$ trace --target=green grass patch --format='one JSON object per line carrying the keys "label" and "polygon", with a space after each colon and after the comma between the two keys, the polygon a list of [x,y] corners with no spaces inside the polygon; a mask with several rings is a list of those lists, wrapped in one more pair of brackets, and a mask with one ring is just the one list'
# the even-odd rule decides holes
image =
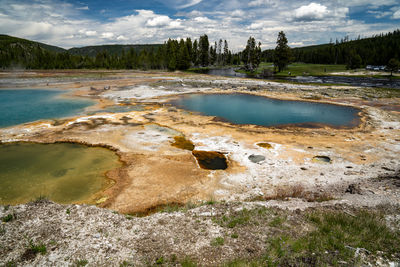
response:
{"label": "green grass patch", "polygon": [[12,261],[7,261],[9,262],[5,263],[4,267],[17,267],[18,266],[16,262]]}
{"label": "green grass patch", "polygon": [[275,216],[268,225],[271,227],[281,227],[286,220],[286,219],[279,216]]}
{"label": "green grass patch", "polygon": [[82,260],[78,260],[75,262],[76,266],[86,266],[88,264],[88,260],[84,259],[80,259]]}
{"label": "green grass patch", "polygon": [[197,264],[189,257],[185,257],[184,260],[183,259],[180,263],[182,267],[197,267]]}
{"label": "green grass patch", "polygon": [[9,222],[13,220],[15,216],[13,214],[9,214],[3,217],[2,218],[2,222]]}
{"label": "green grass patch", "polygon": [[163,256],[162,256],[158,258],[157,258],[155,262],[157,265],[160,265],[164,263],[164,261],[165,261]]}
{"label": "green grass patch", "polygon": [[211,245],[214,246],[221,246],[223,245],[225,241],[223,237],[218,237],[216,238],[211,241]]}
{"label": "green grass patch", "polygon": [[213,221],[222,227],[233,228],[240,226],[243,226],[251,224],[258,224],[260,220],[264,220],[271,216],[271,211],[264,207],[258,207],[254,209],[243,209],[238,211],[232,212],[228,215],[224,215],[221,217],[213,217]]}
{"label": "green grass patch", "polygon": [[190,202],[188,202],[184,204],[176,203],[172,203],[160,206],[157,210],[157,212],[169,213],[178,212],[185,212],[191,209],[195,208],[199,206],[200,205],[195,203],[188,201]]}
{"label": "green grass patch", "polygon": [[[345,65],[318,64],[297,63],[293,63],[288,65],[287,69],[283,70],[282,72],[276,73],[276,76],[281,76],[286,77],[284,76],[322,76],[329,75],[335,72],[342,72],[347,71]],[[273,71],[273,63],[261,63],[257,70],[260,74],[264,68]],[[289,74],[290,71],[290,75]]]}
{"label": "green grass patch", "polygon": [[44,243],[34,244],[32,240],[29,240],[29,248],[34,254],[38,254],[39,253],[43,255],[45,255],[47,253],[47,249],[45,245],[43,244]]}
{"label": "green grass patch", "polygon": [[386,226],[383,216],[377,213],[363,211],[357,212],[354,216],[341,212],[329,211],[331,212],[315,212],[308,214],[308,220],[314,230],[300,237],[291,236],[284,233],[270,238],[267,242],[268,249],[266,257],[269,263],[280,265],[292,265],[298,263],[301,265],[314,265],[318,266],[329,265],[337,266],[341,262],[346,262],[351,265],[357,264],[360,260],[355,253],[356,250],[363,251],[374,254],[381,250],[385,258],[391,259],[395,255],[400,256],[400,232],[394,232]]}
{"label": "green grass patch", "polygon": [[[297,76],[321,76],[332,75],[331,73],[348,71],[345,65],[319,64],[297,63],[293,63],[288,65],[286,69],[281,72],[274,74],[278,77]],[[274,69],[273,63],[269,62],[262,62],[257,69],[253,72],[248,72],[244,70],[238,70],[238,72],[245,73],[251,75],[257,75],[262,73],[264,69],[268,70],[273,73]]]}
{"label": "green grass patch", "polygon": [[[377,255],[381,256],[386,260],[400,261],[400,231],[390,229],[386,224],[383,213],[360,210],[352,214],[340,211],[319,211],[307,212],[293,221],[287,221],[291,227],[281,227],[286,220],[286,215],[275,216],[268,222],[268,226],[280,229],[271,231],[266,241],[266,249],[264,255],[258,258],[236,259],[221,265],[234,267],[251,266],[356,266],[366,264],[374,265]],[[295,230],[298,225],[305,225],[306,232]],[[240,227],[234,231],[240,231]],[[250,219],[247,223],[252,223]]]}
{"label": "green grass patch", "polygon": [[231,238],[234,238],[235,239],[239,237],[237,233],[233,233],[232,235],[231,233]]}

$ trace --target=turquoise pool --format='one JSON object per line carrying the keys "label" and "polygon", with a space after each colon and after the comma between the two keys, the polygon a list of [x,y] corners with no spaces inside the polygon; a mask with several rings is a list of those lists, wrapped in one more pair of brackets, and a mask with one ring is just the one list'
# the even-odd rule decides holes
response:
{"label": "turquoise pool", "polygon": [[34,121],[42,119],[50,119],[71,116],[78,114],[83,111],[87,107],[94,104],[94,101],[76,98],[64,98],[59,96],[64,92],[52,90],[10,90],[0,90],[0,127],[6,127]]}
{"label": "turquoise pool", "polygon": [[187,110],[198,112],[210,116],[214,116],[232,123],[241,124],[251,124],[263,126],[276,126],[295,125],[307,127],[315,127],[321,124],[336,127],[355,127],[359,122],[359,118],[358,114],[361,110],[351,107],[303,101],[289,101],[273,99],[265,97],[247,94],[192,94],[183,96],[177,99],[170,101],[171,104]]}

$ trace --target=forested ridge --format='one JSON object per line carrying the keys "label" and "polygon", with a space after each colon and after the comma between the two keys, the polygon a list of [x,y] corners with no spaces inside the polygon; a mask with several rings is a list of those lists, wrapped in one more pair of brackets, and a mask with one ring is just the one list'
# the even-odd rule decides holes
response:
{"label": "forested ridge", "polygon": [[91,46],[79,48],[73,48],[68,50],[6,35],[0,35],[0,68],[53,69],[94,69],[98,68],[113,69],[165,69],[174,70],[178,69],[183,70],[193,66],[203,66],[216,65],[221,66],[235,62],[239,63],[237,56],[235,57],[228,48],[228,42],[221,39],[213,45],[210,45],[207,35],[203,35],[197,40],[192,41],[190,38],[178,40],[170,39],[163,44],[147,45],[113,45]]}
{"label": "forested ridge", "polygon": [[133,49],[138,53],[145,49],[149,50],[151,49],[155,49],[159,48],[162,44],[151,44],[127,45],[123,45],[115,44],[113,45],[106,45],[88,46],[68,49],[68,52],[73,55],[87,56],[94,57],[99,53],[105,51],[111,55],[116,55],[120,56],[124,53],[128,53],[130,49]]}
{"label": "forested ridge", "polygon": [[[351,40],[347,37],[328,44],[317,45],[297,48],[292,48],[292,61],[317,64],[352,64],[357,63],[358,67],[369,65],[386,65],[392,57],[400,61],[400,31],[399,29],[389,33],[376,35],[372,37],[361,39]],[[273,62],[274,54],[274,49],[264,50],[262,57],[264,62]]]}
{"label": "forested ridge", "polygon": [[[250,37],[245,50],[238,53],[233,53],[229,50],[228,41],[220,39],[211,44],[207,35],[203,35],[198,39],[193,40],[189,38],[177,40],[170,39],[163,44],[143,45],[105,45],[66,49],[5,35],[0,35],[0,68],[4,69],[15,68],[38,69],[146,69],[152,69],[185,70],[192,67],[199,67],[233,65],[244,64],[246,69],[252,70],[256,68],[261,61],[268,62],[277,62],[276,49],[271,49],[261,52],[260,44]],[[396,31],[378,35],[368,38],[351,40],[347,37],[328,44],[317,45],[290,49],[288,62],[299,62],[319,64],[347,64],[349,68],[355,68],[367,65],[386,65],[392,58],[400,60],[400,29]]]}

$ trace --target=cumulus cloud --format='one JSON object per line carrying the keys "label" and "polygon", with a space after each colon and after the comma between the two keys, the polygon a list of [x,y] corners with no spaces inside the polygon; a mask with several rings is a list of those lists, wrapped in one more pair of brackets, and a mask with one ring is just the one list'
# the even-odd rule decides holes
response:
{"label": "cumulus cloud", "polygon": [[171,21],[171,19],[167,16],[157,16],[153,18],[148,20],[146,23],[147,26],[149,26],[153,27],[169,25]]}
{"label": "cumulus cloud", "polygon": [[263,23],[261,22],[257,23],[252,23],[249,27],[248,25],[247,29],[254,30],[261,29],[263,27]]}
{"label": "cumulus cloud", "polygon": [[204,23],[209,23],[213,21],[206,17],[195,17],[194,20],[195,22]]}
{"label": "cumulus cloud", "polygon": [[400,19],[400,9],[398,9],[398,10],[394,12],[391,18],[394,19]]}
{"label": "cumulus cloud", "polygon": [[92,37],[90,36],[96,36],[97,34],[97,32],[95,31],[87,31],[85,32],[86,36]]}
{"label": "cumulus cloud", "polygon": [[311,3],[308,5],[302,6],[298,8],[294,11],[294,19],[298,21],[310,21],[321,20],[325,18],[330,12],[328,11],[326,6],[316,3]]}
{"label": "cumulus cloud", "polygon": [[[214,0],[197,5],[195,10],[189,9],[174,15],[170,14],[160,14],[152,10],[133,10],[125,16],[111,17],[105,21],[87,17],[85,10],[76,9],[81,5],[73,5],[60,0],[33,0],[29,2],[10,0],[0,0],[0,32],[3,33],[56,45],[66,48],[86,45],[128,43],[134,44],[157,43],[162,43],[169,38],[183,38],[190,37],[194,39],[203,34],[207,34],[211,43],[220,39],[226,39],[229,43],[229,47],[235,51],[243,49],[249,36],[254,36],[257,41],[261,41],[263,49],[276,47],[276,38],[279,31],[285,31],[291,46],[308,45],[328,42],[330,38],[340,38],[346,35],[355,36],[362,33],[366,36],[395,29],[396,25],[390,25],[386,22],[371,24],[349,18],[349,5],[337,5],[340,0],[330,1],[326,0],[319,2],[300,4],[294,0],[252,0],[248,2],[240,1],[221,0],[212,8],[204,8],[203,5],[215,4]],[[178,7],[195,4],[199,0],[165,0]],[[390,16],[394,19],[400,19],[400,12],[397,4],[397,9],[390,10]],[[351,4],[367,0],[350,0]],[[370,13],[377,16],[379,13]],[[281,3],[273,8],[276,3]],[[108,15],[113,13],[108,10]]]}
{"label": "cumulus cloud", "polygon": [[128,38],[122,35],[119,35],[116,39],[120,41],[125,41],[130,40]]}
{"label": "cumulus cloud", "polygon": [[234,10],[231,14],[232,17],[243,17],[245,14],[246,13],[242,10],[236,9],[238,10]]}
{"label": "cumulus cloud", "polygon": [[110,32],[105,32],[101,34],[101,38],[108,39],[110,39],[114,37],[114,33]]}

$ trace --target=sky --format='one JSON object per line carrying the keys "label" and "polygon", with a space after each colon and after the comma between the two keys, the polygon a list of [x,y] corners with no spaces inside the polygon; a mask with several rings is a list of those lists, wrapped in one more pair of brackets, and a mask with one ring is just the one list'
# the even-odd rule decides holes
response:
{"label": "sky", "polygon": [[255,37],[257,42],[261,42],[263,49],[275,48],[278,31],[285,31],[290,47],[295,47],[325,43],[348,36],[352,39],[359,37],[367,37],[384,32],[385,33],[400,28],[400,0],[329,0],[317,1],[295,0],[164,0],[18,0],[0,0],[0,33],[28,39],[66,48],[107,44],[139,44],[162,43],[170,38],[178,39],[190,37],[197,40],[200,35],[207,34],[211,43],[220,39],[227,39],[230,49],[236,52],[242,50],[250,36]]}

